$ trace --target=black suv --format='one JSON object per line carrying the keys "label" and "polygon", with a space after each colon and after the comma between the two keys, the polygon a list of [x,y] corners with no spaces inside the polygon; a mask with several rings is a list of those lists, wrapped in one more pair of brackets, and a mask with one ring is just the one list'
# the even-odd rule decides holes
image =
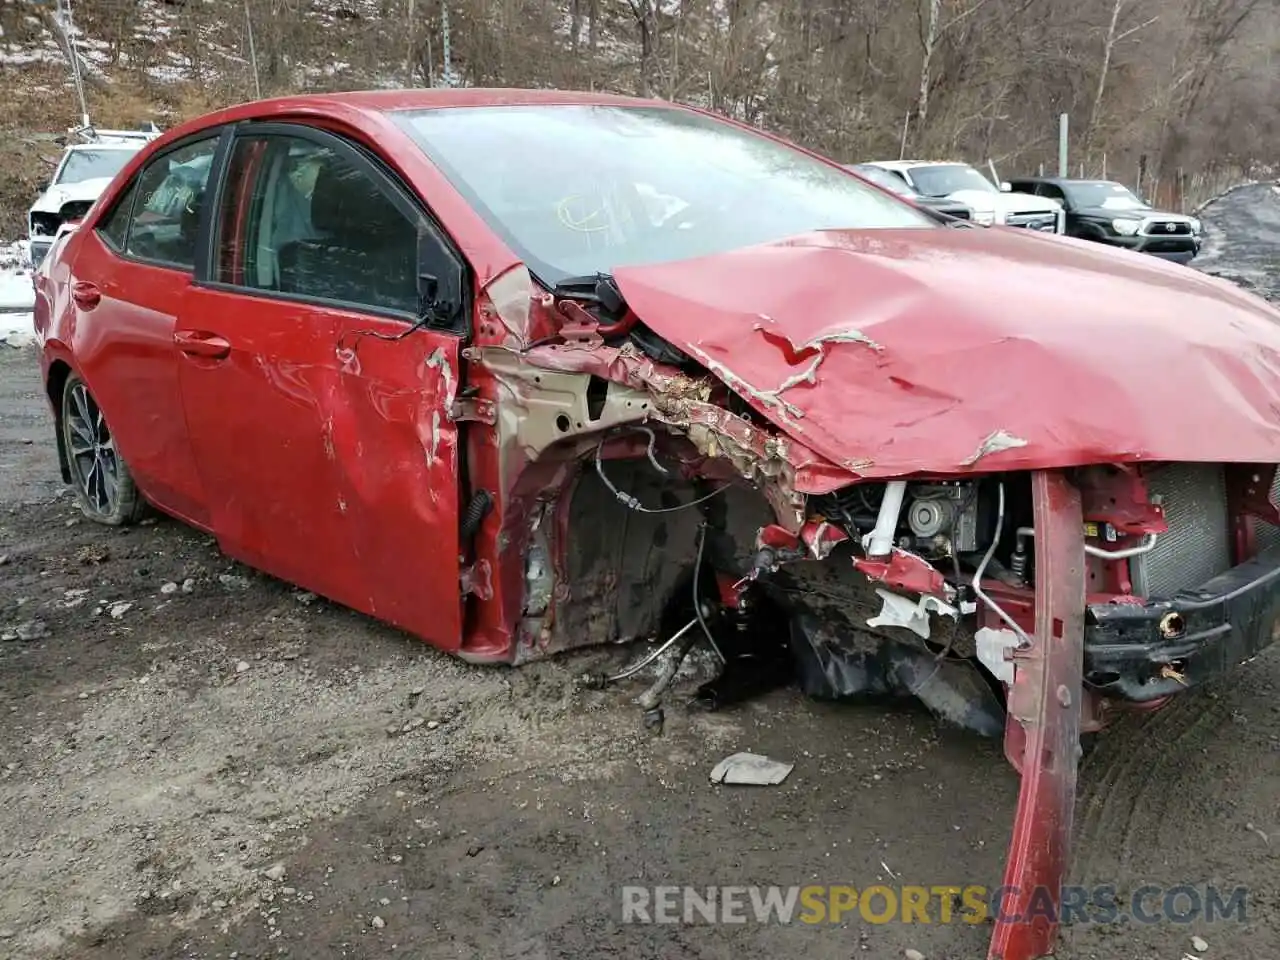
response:
{"label": "black suv", "polygon": [[1065,234],[1152,255],[1183,264],[1190,262],[1198,253],[1202,242],[1201,223],[1193,217],[1156,210],[1120,183],[1111,181],[1035,177],[1012,179],[1008,185],[1013,192],[1037,195],[1057,200],[1063,204],[1066,216]]}

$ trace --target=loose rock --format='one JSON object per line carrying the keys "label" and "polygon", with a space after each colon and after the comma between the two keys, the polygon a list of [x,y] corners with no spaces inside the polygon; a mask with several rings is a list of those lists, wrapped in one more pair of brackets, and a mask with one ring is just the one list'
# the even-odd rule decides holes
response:
{"label": "loose rock", "polygon": [[51,633],[43,620],[35,619],[24,623],[17,626],[14,632],[18,640],[30,642],[46,638]]}
{"label": "loose rock", "polygon": [[160,589],[160,593],[163,595],[171,595],[175,593],[180,589],[177,583],[170,581],[163,584]]}
{"label": "loose rock", "polygon": [[379,916],[374,916],[369,923],[374,929],[381,929],[385,927],[385,921]]}
{"label": "loose rock", "polygon": [[282,863],[276,863],[262,872],[263,877],[274,882],[279,882],[283,880],[286,874],[286,869]]}
{"label": "loose rock", "polygon": [[109,608],[109,614],[114,619],[121,619],[133,606],[133,602],[121,601],[112,604]]}
{"label": "loose rock", "polygon": [[1199,936],[1192,936],[1191,941],[1192,947],[1198,952],[1203,952],[1209,950],[1209,943]]}
{"label": "loose rock", "polygon": [[193,593],[195,588],[195,580],[192,578],[188,578],[183,581],[181,588],[182,592],[186,594]]}
{"label": "loose rock", "polygon": [[236,665],[236,673],[242,673],[247,672],[250,668],[250,664],[246,661],[241,660]]}
{"label": "loose rock", "polygon": [[905,960],[925,960],[924,954],[913,948],[907,948],[904,952],[904,956]]}

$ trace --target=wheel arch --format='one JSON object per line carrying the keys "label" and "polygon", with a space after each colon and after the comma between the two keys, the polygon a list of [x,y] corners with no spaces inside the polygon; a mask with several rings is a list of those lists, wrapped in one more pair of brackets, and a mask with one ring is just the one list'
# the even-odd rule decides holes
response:
{"label": "wheel arch", "polygon": [[64,483],[71,483],[72,479],[66,447],[66,442],[63,429],[63,419],[62,400],[66,382],[74,372],[70,364],[63,359],[55,359],[50,363],[46,379],[46,390],[54,415],[59,468]]}

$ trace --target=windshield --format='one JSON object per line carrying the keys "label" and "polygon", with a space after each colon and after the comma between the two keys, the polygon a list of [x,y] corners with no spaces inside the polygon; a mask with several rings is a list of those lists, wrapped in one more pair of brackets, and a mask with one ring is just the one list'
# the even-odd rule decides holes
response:
{"label": "windshield", "polygon": [[56,183],[75,183],[90,179],[112,177],[127,164],[135,151],[124,149],[99,150],[93,149],[71,150],[57,177]]}
{"label": "windshield", "polygon": [[998,192],[995,186],[974,168],[963,164],[941,164],[937,165],[914,167],[909,170],[909,174],[917,190],[923,195],[933,197],[942,197],[961,190],[989,192]]}
{"label": "windshield", "polygon": [[1112,182],[1083,182],[1081,183],[1064,184],[1064,190],[1074,206],[1082,208],[1104,208],[1121,210],[1128,209],[1148,209],[1148,204],[1121,184]]}
{"label": "windshield", "polygon": [[868,165],[855,165],[849,168],[866,179],[901,196],[908,197],[916,196],[914,191],[901,177],[882,168],[867,164]]}
{"label": "windshield", "polygon": [[616,267],[683,259],[781,239],[816,230],[843,228],[937,227],[914,208],[864,184],[849,173],[788,146],[704,115],[672,108],[588,105],[451,107],[392,114],[481,215],[543,281],[553,285],[569,277],[613,272]]}

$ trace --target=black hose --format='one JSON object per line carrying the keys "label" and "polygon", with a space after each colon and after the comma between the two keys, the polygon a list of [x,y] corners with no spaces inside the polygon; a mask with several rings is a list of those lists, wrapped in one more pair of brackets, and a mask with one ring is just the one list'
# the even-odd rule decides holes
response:
{"label": "black hose", "polygon": [[460,523],[460,539],[465,544],[472,540],[484,519],[492,509],[494,502],[492,495],[486,490],[481,489],[472,497],[463,513]]}

